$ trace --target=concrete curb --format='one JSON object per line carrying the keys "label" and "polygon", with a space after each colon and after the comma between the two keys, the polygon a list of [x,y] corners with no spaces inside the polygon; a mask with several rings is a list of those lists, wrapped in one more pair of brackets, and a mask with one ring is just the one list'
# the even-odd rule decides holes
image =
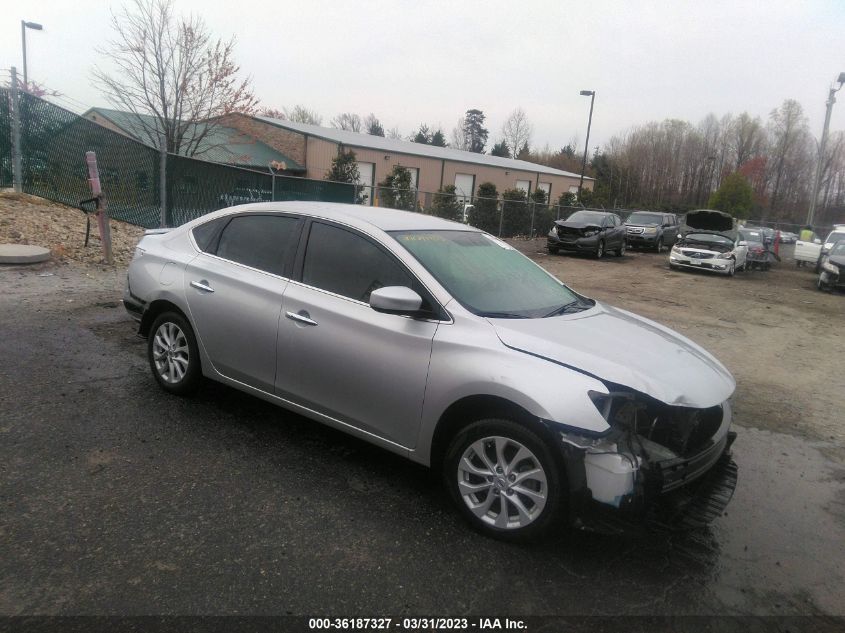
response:
{"label": "concrete curb", "polygon": [[15,244],[0,244],[0,264],[33,264],[43,262],[49,260],[51,256],[50,250],[39,246]]}

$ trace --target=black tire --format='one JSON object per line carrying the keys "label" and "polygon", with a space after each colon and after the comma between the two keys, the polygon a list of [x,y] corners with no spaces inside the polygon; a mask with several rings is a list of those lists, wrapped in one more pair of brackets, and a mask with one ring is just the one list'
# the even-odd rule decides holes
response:
{"label": "black tire", "polygon": [[[198,347],[191,327],[184,317],[176,312],[165,312],[158,316],[153,323],[149,331],[147,350],[149,364],[154,377],[162,389],[175,395],[186,396],[194,393],[199,386],[202,378]],[[169,337],[173,339],[166,350]],[[171,377],[167,380],[164,373]],[[156,365],[159,360],[162,365]]]}
{"label": "black tire", "polygon": [[661,253],[663,252],[664,245],[664,241],[662,236],[660,236],[657,241],[656,248],[656,252],[660,254]]}
{"label": "black tire", "polygon": [[549,246],[547,247],[549,254],[553,255],[557,255],[559,253],[559,249],[557,247]]}
{"label": "black tire", "polygon": [[[492,418],[479,420],[461,429],[450,442],[443,461],[442,477],[452,499],[461,514],[474,529],[490,537],[513,542],[523,542],[540,539],[558,524],[565,506],[565,486],[561,463],[555,457],[549,445],[536,433],[525,425],[510,420]],[[532,456],[510,464],[516,473],[501,472],[490,477],[478,475],[467,470],[463,458],[467,452],[474,456],[469,462],[491,473],[484,463],[496,464],[500,462],[484,462],[473,449],[473,445],[488,438],[492,440],[485,445],[488,458],[497,459],[492,437],[507,441],[503,454],[512,458],[518,449],[513,443],[522,445]],[[512,490],[508,482],[519,473],[533,470],[538,464],[546,478],[545,484],[527,477],[524,483],[517,482]],[[522,493],[527,485],[536,497],[544,496],[543,505],[535,504],[531,496]],[[520,502],[530,521],[520,526],[523,518],[513,500]],[[486,490],[471,492],[459,488],[462,484],[466,486],[487,486]],[[495,522],[503,516],[509,523],[507,527],[496,527]],[[485,514],[477,514],[470,509],[469,503],[477,503],[477,512]],[[529,516],[532,511],[537,512],[536,516]]]}
{"label": "black tire", "polygon": [[604,252],[605,245],[603,240],[599,240],[594,254],[596,259],[601,259],[604,255],[605,250]]}
{"label": "black tire", "polygon": [[735,276],[736,271],[736,267],[735,260],[731,260],[728,270],[727,274],[730,278],[731,277]]}
{"label": "black tire", "polygon": [[615,256],[620,257],[624,256],[626,249],[626,243],[624,239],[621,243],[620,247],[615,251]]}

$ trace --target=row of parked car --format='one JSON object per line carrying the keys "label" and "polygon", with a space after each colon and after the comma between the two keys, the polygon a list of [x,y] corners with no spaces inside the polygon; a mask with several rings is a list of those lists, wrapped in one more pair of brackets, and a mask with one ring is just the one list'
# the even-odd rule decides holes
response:
{"label": "row of parked car", "polygon": [[701,209],[688,212],[680,220],[675,214],[646,211],[634,211],[625,222],[616,213],[591,210],[577,211],[567,219],[556,221],[547,236],[549,253],[572,252],[589,253],[600,259],[610,252],[621,257],[629,246],[649,249],[660,253],[669,248],[669,266],[673,269],[701,269],[731,276],[737,272],[751,269],[768,270],[776,257],[772,250],[776,239],[783,243],[796,243],[796,260],[813,262],[819,275],[818,288],[825,289],[845,283],[845,274],[839,275],[840,265],[845,269],[845,259],[837,263],[845,253],[845,241],[840,249],[834,249],[836,242],[845,239],[845,225],[837,225],[825,241],[801,242],[795,233],[781,231],[778,238],[775,230],[769,227],[737,226],[737,221],[729,214],[717,210]]}

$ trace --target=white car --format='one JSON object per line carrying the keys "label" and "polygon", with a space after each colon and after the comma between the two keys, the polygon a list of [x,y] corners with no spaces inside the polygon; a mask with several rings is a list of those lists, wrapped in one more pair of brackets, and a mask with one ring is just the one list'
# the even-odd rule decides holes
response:
{"label": "white car", "polygon": [[733,276],[737,270],[746,270],[748,248],[745,241],[715,232],[700,231],[687,233],[677,241],[671,250],[669,261],[670,268],[690,268],[701,269]]}

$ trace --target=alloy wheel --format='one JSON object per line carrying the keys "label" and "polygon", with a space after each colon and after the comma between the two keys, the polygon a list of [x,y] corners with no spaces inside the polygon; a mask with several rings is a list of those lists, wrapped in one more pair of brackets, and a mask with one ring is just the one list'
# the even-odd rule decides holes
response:
{"label": "alloy wheel", "polygon": [[540,461],[534,453],[521,443],[511,438],[499,436],[489,436],[477,440],[468,446],[458,462],[457,473],[458,489],[463,501],[471,512],[484,523],[500,529],[512,529],[523,528],[535,521],[542,513],[547,501],[548,489],[548,479]]}
{"label": "alloy wheel", "polygon": [[190,361],[190,352],[187,337],[180,327],[172,322],[164,321],[155,332],[152,349],[154,364],[159,377],[166,383],[175,385],[183,380],[188,370]]}

